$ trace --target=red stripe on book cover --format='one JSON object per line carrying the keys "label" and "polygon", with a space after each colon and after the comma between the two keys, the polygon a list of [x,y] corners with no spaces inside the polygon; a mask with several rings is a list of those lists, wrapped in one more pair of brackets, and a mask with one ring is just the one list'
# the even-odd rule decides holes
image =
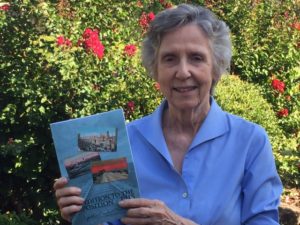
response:
{"label": "red stripe on book cover", "polygon": [[128,166],[126,159],[127,158],[123,158],[121,159],[113,160],[109,160],[105,161],[92,165],[91,170],[91,171],[93,174],[97,173],[101,171],[108,171],[117,170],[126,169]]}

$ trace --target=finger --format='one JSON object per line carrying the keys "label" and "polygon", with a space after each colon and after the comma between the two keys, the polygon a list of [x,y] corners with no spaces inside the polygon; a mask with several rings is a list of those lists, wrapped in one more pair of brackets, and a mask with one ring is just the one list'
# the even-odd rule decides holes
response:
{"label": "finger", "polygon": [[132,208],[127,210],[126,216],[129,217],[141,218],[145,218],[149,217],[150,212],[149,209],[151,208],[145,207],[141,207],[137,208]]}
{"label": "finger", "polygon": [[79,206],[83,205],[84,201],[84,199],[80,197],[76,196],[70,196],[68,197],[63,197],[58,199],[57,203],[60,209],[73,205],[79,205]]}
{"label": "finger", "polygon": [[65,207],[60,210],[62,218],[63,218],[68,221],[71,222],[71,215],[73,215],[75,213],[80,211],[82,207],[81,205],[71,205],[67,207]]}
{"label": "finger", "polygon": [[54,184],[53,185],[54,190],[55,190],[65,187],[68,182],[67,178],[63,177],[58,178],[60,179],[55,180]]}
{"label": "finger", "polygon": [[121,217],[121,222],[124,224],[139,225],[151,224],[155,224],[151,218],[137,218],[123,217],[122,219]]}
{"label": "finger", "polygon": [[126,208],[131,208],[146,207],[150,207],[156,205],[157,205],[157,200],[152,200],[141,198],[136,198],[132,199],[125,199],[120,201],[119,204],[121,207]]}
{"label": "finger", "polygon": [[80,196],[81,192],[81,189],[77,187],[65,187],[63,188],[58,189],[55,191],[55,195],[57,199],[64,197],[71,196]]}

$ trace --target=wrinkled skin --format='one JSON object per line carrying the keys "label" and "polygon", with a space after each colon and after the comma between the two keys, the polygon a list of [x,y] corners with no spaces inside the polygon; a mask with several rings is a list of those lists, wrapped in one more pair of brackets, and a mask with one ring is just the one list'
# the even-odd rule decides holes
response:
{"label": "wrinkled skin", "polygon": [[128,209],[126,216],[121,219],[124,224],[139,225],[145,224],[166,225],[175,225],[192,224],[196,224],[176,214],[170,209],[160,200],[152,200],[140,198],[137,199],[128,199],[124,200],[119,203],[121,207]]}
{"label": "wrinkled skin", "polygon": [[[195,223],[180,216],[176,214],[170,209],[160,200],[152,200],[140,198],[135,199],[126,199],[119,202],[120,206],[127,209],[127,215],[120,220],[125,224],[138,225],[146,224],[165,225],[195,225]],[[61,177],[54,182],[53,188],[54,188],[58,206],[62,217],[63,218],[71,223],[71,218],[73,214],[81,210],[82,206],[84,202],[84,199],[80,197],[81,189],[76,187],[66,187],[68,181],[65,177]]]}
{"label": "wrinkled skin", "polygon": [[57,202],[62,218],[70,222],[71,220],[71,216],[75,213],[81,210],[82,206],[84,202],[84,199],[80,197],[81,189],[76,187],[66,187],[68,180],[64,177],[60,177],[62,178],[57,179],[54,184],[53,187],[55,191],[55,195],[57,200]]}

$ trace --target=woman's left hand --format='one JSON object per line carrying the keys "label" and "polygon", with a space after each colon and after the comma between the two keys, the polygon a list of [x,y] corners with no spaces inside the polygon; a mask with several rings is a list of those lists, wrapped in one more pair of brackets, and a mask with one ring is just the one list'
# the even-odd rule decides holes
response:
{"label": "woman's left hand", "polygon": [[126,224],[137,225],[147,224],[164,225],[175,225],[196,224],[180,216],[175,213],[165,205],[163,201],[157,200],[152,200],[140,198],[135,199],[128,199],[120,201],[119,204],[122,208],[128,208],[126,216],[121,219],[122,223]]}

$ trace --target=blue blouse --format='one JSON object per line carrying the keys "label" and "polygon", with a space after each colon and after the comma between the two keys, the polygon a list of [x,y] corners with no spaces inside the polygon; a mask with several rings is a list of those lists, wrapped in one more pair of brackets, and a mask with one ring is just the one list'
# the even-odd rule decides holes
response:
{"label": "blue blouse", "polygon": [[204,121],[191,144],[184,158],[181,175],[175,170],[163,133],[161,119],[162,121],[163,110],[168,102],[164,101],[153,114],[131,122],[127,126],[141,194],[145,198],[162,200],[171,209],[178,214],[195,222],[202,225],[278,225],[278,207],[282,190],[282,185],[276,170],[272,149],[265,130],[260,126],[223,111],[212,98],[210,111]]}

